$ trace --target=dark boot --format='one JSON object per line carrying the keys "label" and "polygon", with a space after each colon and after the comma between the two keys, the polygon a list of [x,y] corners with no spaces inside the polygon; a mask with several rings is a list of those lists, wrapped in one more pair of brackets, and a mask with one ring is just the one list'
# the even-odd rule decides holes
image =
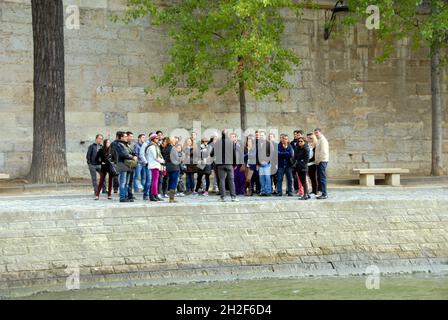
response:
{"label": "dark boot", "polygon": [[150,201],[151,201],[157,202],[158,201],[156,197],[157,196],[151,195],[150,196]]}

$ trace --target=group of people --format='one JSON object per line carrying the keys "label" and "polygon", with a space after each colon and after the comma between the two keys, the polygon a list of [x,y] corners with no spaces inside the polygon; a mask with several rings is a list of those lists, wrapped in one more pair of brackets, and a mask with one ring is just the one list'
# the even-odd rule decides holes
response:
{"label": "group of people", "polygon": [[[90,172],[96,200],[98,200],[101,192],[108,195],[108,199],[112,199],[112,190],[119,194],[120,202],[135,202],[137,193],[142,192],[144,201],[163,201],[166,197],[171,202],[176,202],[175,198],[187,195],[196,195],[209,196],[210,187],[224,202],[226,193],[230,193],[231,201],[238,201],[237,195],[254,196],[293,196],[298,193],[300,200],[308,200],[313,193],[318,200],[328,198],[326,170],[329,159],[329,144],[319,127],[312,132],[305,135],[302,130],[295,130],[292,141],[287,134],[281,134],[279,142],[271,132],[267,137],[265,131],[257,131],[252,135],[242,138],[225,130],[208,138],[198,139],[194,132],[183,143],[180,137],[165,137],[162,131],[153,132],[148,135],[140,134],[135,142],[133,132],[118,131],[115,140],[104,139],[103,135],[98,134],[93,144],[89,146],[86,157]],[[286,193],[282,185],[286,177]]]}

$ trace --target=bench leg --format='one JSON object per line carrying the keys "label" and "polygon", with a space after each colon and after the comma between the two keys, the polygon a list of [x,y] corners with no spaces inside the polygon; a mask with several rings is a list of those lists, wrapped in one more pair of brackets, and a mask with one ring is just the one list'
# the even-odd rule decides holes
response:
{"label": "bench leg", "polygon": [[360,175],[360,185],[365,186],[369,186],[367,187],[374,186],[375,186],[375,176],[371,174],[362,174],[364,175]]}
{"label": "bench leg", "polygon": [[385,176],[385,180],[387,185],[396,186],[400,186],[400,174],[386,174]]}

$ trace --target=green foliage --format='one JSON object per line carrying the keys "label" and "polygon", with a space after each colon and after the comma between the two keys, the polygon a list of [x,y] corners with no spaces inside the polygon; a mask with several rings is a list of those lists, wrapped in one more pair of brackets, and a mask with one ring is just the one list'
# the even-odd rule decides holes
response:
{"label": "green foliage", "polygon": [[[302,1],[300,5],[291,0],[179,0],[169,6],[157,4],[154,0],[127,0],[127,12],[123,17],[114,19],[128,22],[150,15],[152,24],[165,27],[172,41],[172,45],[169,50],[171,61],[163,66],[163,72],[160,76],[152,77],[156,85],[147,92],[162,87],[168,87],[171,95],[189,95],[193,99],[202,97],[204,93],[213,88],[218,88],[216,93],[221,94],[230,90],[237,90],[240,82],[244,83],[246,90],[259,99],[271,94],[277,97],[280,89],[292,86],[285,79],[301,62],[292,50],[282,46],[280,40],[285,28],[282,12],[286,10],[293,10],[298,16],[303,5],[312,1]],[[217,84],[216,70],[225,75],[224,85]]]}
{"label": "green foliage", "polygon": [[364,22],[371,13],[366,13],[366,8],[370,5],[375,5],[379,7],[380,11],[380,29],[374,32],[384,44],[384,53],[377,59],[381,62],[389,58],[394,51],[398,40],[408,39],[413,48],[426,47],[430,47],[433,49],[442,49],[447,47],[448,43],[448,0],[401,0],[397,1],[391,0],[347,0],[351,12],[344,19],[344,23],[350,25],[360,22]]}

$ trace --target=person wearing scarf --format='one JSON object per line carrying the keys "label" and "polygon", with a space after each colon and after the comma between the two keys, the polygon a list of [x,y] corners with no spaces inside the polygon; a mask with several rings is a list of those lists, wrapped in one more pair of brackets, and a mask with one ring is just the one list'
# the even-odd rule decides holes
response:
{"label": "person wearing scarf", "polygon": [[159,196],[158,189],[160,172],[162,168],[162,166],[165,162],[161,153],[159,145],[159,136],[155,133],[150,136],[150,143],[147,149],[146,154],[146,158],[148,162],[148,169],[150,169],[152,178],[151,185],[151,190],[150,201],[163,201],[163,198]]}

